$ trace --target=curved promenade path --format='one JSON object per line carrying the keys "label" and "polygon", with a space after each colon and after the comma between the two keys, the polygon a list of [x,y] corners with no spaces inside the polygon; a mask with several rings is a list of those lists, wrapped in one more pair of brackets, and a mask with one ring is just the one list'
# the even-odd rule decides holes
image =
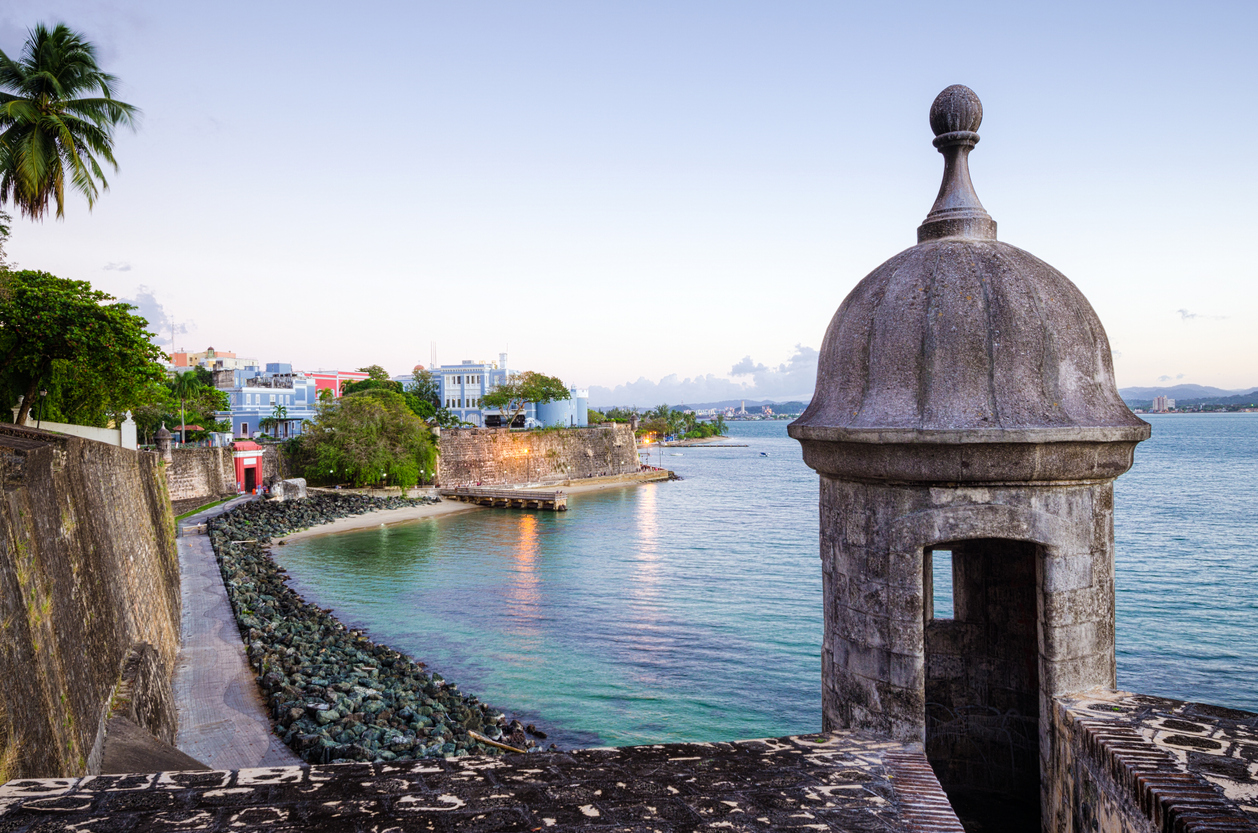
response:
{"label": "curved promenade path", "polygon": [[[176,743],[177,748],[215,770],[298,765],[303,762],[275,735],[246,655],[208,536],[193,533],[177,538],[181,577],[182,613],[182,643],[173,683],[179,726]],[[178,522],[179,527],[198,524],[253,498],[246,495]]]}

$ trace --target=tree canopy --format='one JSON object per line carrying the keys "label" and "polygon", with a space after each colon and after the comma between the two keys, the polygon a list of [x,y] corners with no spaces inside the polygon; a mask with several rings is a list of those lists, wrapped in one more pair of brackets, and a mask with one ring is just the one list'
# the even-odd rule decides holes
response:
{"label": "tree canopy", "polygon": [[99,68],[94,45],[61,23],[50,29],[40,23],[29,32],[20,57],[14,60],[0,50],[0,202],[11,202],[19,212],[32,219],[42,219],[53,201],[56,217],[63,218],[66,183],[85,196],[90,210],[102,190],[109,188],[102,165],[118,168],[113,152],[113,129],[120,124],[134,127],[139,111],[133,106],[112,97],[112,89],[117,79]]}
{"label": "tree canopy", "polygon": [[666,437],[697,439],[723,435],[728,431],[723,415],[718,414],[712,421],[700,421],[694,413],[681,411],[664,404],[645,412],[638,430],[638,435],[655,435],[662,439]]}
{"label": "tree canopy", "polygon": [[40,418],[55,417],[85,425],[103,425],[109,416],[148,402],[154,384],[164,380],[161,351],[151,342],[145,319],[130,312],[136,308],[92,287],[88,282],[62,279],[41,271],[0,272],[0,381],[10,407],[19,395],[24,396],[17,421],[24,424],[39,390],[48,390],[50,395],[42,398]]}
{"label": "tree canopy", "polygon": [[571,395],[568,387],[559,378],[547,376],[533,371],[527,371],[508,378],[482,397],[482,405],[497,409],[505,418],[508,411],[511,411],[511,416],[503,421],[510,426],[529,403],[543,404],[549,402],[569,399]]}
{"label": "tree canopy", "polygon": [[440,384],[435,374],[423,368],[415,368],[412,377],[412,383],[406,391],[421,400],[430,402],[435,407],[440,407]]}
{"label": "tree canopy", "polygon": [[435,472],[436,450],[435,440],[428,425],[412,412],[402,394],[386,389],[371,389],[341,397],[338,401],[320,404],[317,418],[301,436],[297,448],[298,464],[308,479],[315,483],[347,482],[356,487],[379,484],[408,488],[424,480],[430,480]]}

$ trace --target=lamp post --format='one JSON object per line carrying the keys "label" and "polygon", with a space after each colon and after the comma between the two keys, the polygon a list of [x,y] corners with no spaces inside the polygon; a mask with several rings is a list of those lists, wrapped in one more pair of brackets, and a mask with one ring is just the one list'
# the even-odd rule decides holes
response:
{"label": "lamp post", "polygon": [[45,403],[48,392],[46,389],[41,389],[40,394],[39,413],[37,419],[37,428],[41,427],[42,423],[42,413],[45,407],[44,403]]}

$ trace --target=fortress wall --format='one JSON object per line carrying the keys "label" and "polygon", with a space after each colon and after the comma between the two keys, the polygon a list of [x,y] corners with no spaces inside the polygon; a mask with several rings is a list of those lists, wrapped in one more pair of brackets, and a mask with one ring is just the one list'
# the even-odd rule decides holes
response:
{"label": "fortress wall", "polygon": [[173,451],[167,477],[170,499],[175,502],[201,498],[210,499],[223,495],[236,492],[235,470],[231,450],[227,448],[181,448]]}
{"label": "fortress wall", "polygon": [[1053,725],[1061,752],[1049,777],[1048,805],[1044,807],[1044,819],[1051,821],[1051,828],[1066,833],[1159,833],[1163,831],[1258,831],[1258,714],[1219,707],[1098,688],[1055,700]]}
{"label": "fortress wall", "polygon": [[103,737],[103,719],[130,657],[132,686],[129,708],[141,726],[164,740],[173,740],[176,724],[169,684],[180,642],[179,573],[173,517],[160,458],[83,439],[0,425],[0,470],[4,488],[0,500],[0,768],[0,782],[19,777],[65,776],[90,772],[98,765]]}
{"label": "fortress wall", "polygon": [[530,431],[511,431],[503,429],[443,429],[440,438],[439,484],[443,487],[529,483],[560,483],[564,481],[637,472],[640,467],[633,431],[626,424],[591,428]]}

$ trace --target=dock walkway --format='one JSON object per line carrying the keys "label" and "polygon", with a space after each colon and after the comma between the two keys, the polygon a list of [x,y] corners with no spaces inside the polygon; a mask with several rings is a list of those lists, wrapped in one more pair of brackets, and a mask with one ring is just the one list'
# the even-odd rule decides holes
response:
{"label": "dock walkway", "polygon": [[458,501],[474,503],[484,506],[561,511],[567,511],[567,494],[561,491],[531,491],[508,489],[497,489],[474,487],[462,487],[440,490],[441,497],[447,497]]}

